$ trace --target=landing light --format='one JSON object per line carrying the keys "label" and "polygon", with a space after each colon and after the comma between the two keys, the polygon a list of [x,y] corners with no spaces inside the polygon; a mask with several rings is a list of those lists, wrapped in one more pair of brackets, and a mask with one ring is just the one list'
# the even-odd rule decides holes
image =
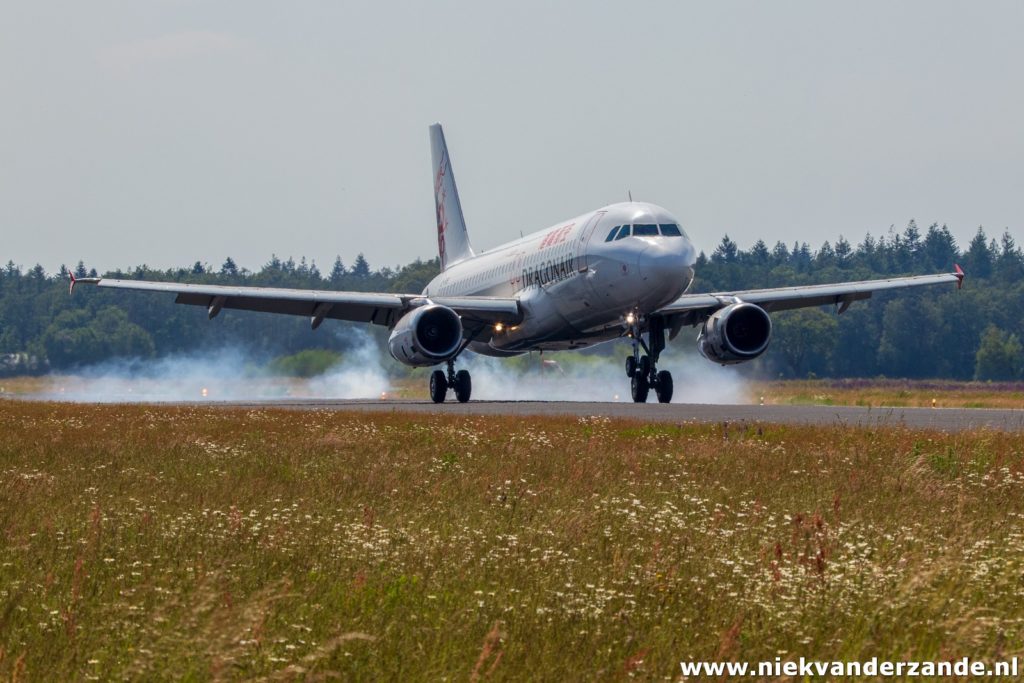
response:
{"label": "landing light", "polygon": [[625,319],[627,324],[632,325],[635,321],[635,317],[634,313],[631,312],[627,314]]}

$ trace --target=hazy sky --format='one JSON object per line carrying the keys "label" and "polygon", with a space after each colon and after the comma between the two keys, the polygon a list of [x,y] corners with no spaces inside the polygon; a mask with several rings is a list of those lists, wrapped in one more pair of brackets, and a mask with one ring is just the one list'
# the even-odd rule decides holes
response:
{"label": "hazy sky", "polygon": [[705,2],[701,3],[491,2],[348,3],[335,1],[100,0],[11,2],[0,5],[0,260],[55,269],[82,259],[101,270],[144,263],[161,268],[199,260],[219,266],[227,254],[254,270],[275,254],[315,259],[324,271],[339,252],[348,264],[362,250],[374,268],[436,255],[427,127],[443,121],[474,246],[480,250],[627,196],[658,203],[678,215],[701,248],[710,251],[725,232],[746,248],[756,239],[811,242],[885,234],[891,224],[946,222],[963,244],[981,223],[992,236],[1007,228],[1024,240],[1024,2]]}

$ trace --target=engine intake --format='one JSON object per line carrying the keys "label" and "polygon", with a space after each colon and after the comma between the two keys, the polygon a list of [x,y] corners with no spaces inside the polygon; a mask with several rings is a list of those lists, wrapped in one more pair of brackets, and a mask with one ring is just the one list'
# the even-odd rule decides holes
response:
{"label": "engine intake", "polygon": [[402,317],[395,326],[389,338],[389,351],[396,360],[410,366],[431,366],[449,360],[457,353],[462,342],[463,328],[459,315],[453,309],[439,305],[429,305],[414,309]]}
{"label": "engine intake", "polygon": [[705,322],[698,339],[698,350],[707,359],[720,364],[733,364],[748,361],[758,357],[767,349],[770,340],[772,329],[771,319],[766,311],[758,306],[748,303],[731,304],[720,309],[710,316]]}

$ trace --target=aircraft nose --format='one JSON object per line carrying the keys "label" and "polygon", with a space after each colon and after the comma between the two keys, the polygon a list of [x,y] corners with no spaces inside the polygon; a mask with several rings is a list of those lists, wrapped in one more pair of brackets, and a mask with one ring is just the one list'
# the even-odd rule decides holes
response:
{"label": "aircraft nose", "polygon": [[638,261],[641,277],[650,283],[663,283],[667,284],[685,280],[693,261],[688,252],[683,249],[675,249],[663,244],[652,244],[643,250]]}

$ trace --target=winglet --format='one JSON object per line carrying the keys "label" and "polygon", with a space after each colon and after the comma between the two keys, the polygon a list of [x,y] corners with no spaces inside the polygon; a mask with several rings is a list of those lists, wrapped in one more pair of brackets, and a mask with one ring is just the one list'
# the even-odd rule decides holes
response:
{"label": "winglet", "polygon": [[955,264],[955,274],[958,280],[958,290],[962,288],[963,282],[965,276],[964,272],[959,264]]}
{"label": "winglet", "polygon": [[69,287],[69,294],[73,294],[74,289],[76,284],[80,283],[85,284],[91,284],[95,285],[99,283],[102,278],[96,277],[82,277],[76,278],[72,271],[69,275],[70,282]]}

